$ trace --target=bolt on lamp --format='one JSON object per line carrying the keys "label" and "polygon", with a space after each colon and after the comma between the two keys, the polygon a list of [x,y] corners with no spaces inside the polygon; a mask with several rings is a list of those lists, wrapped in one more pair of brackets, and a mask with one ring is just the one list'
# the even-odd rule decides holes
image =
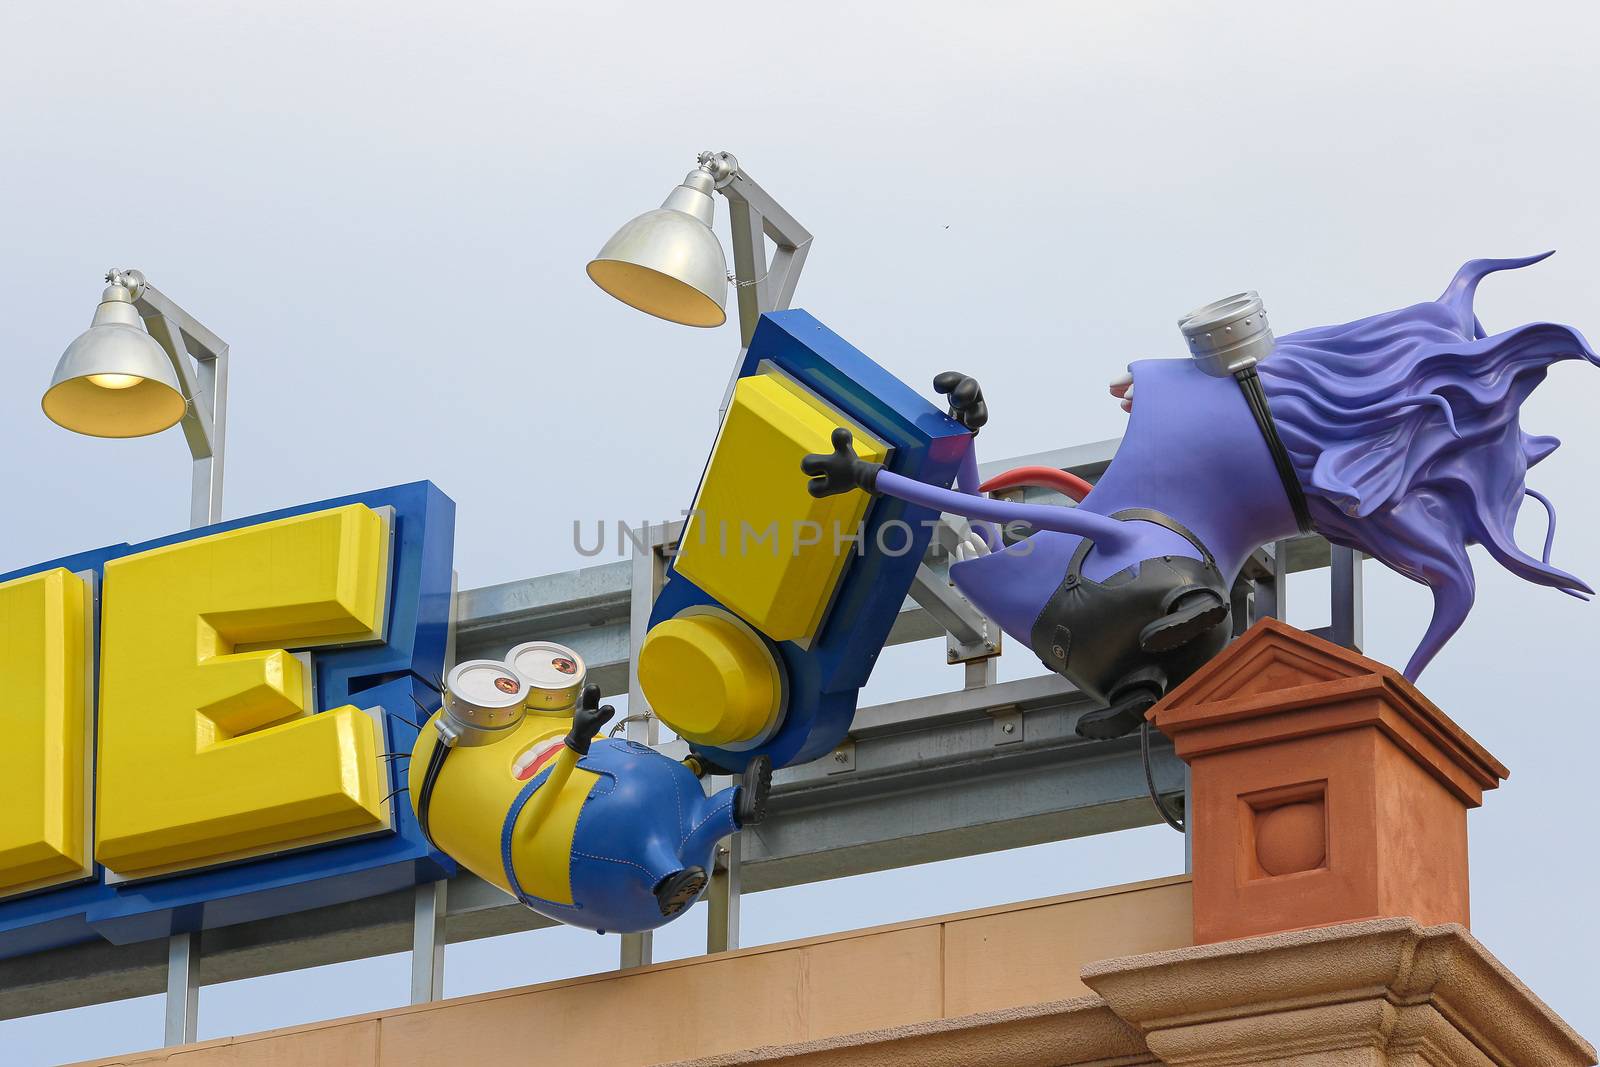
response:
{"label": "bolt on lamp", "polygon": [[202,526],[220,520],[228,345],[146,281],[141,271],[112,269],[89,328],[66,347],[42,400],[43,411],[53,422],[75,432],[95,437],[124,438],[151,435],[181,423],[193,457],[191,526]]}
{"label": "bolt on lamp", "polygon": [[[697,165],[658,207],[624,224],[587,265],[587,274],[599,287],[622,302],[657,317],[692,326],[715,327],[726,321],[725,302],[727,285],[731,280],[737,292],[742,347],[747,347],[761,313],[788,307],[813,237],[741,168],[732,153],[702,152]],[[735,272],[729,275],[721,243],[712,230],[715,190],[729,201]],[[769,264],[764,239],[772,238],[777,248]]]}

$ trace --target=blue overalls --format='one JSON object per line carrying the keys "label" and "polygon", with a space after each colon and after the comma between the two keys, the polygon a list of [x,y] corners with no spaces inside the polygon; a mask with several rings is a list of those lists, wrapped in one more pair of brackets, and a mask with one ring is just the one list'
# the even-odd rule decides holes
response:
{"label": "blue overalls", "polygon": [[550,776],[547,767],[519,792],[505,816],[501,839],[502,862],[509,886],[525,906],[563,923],[604,932],[639,932],[660,927],[675,915],[663,915],[653,889],[665,878],[689,867],[699,867],[710,875],[716,843],[738,829],[734,816],[735,786],[706,797],[699,781],[685,765],[635,742],[617,739],[596,739],[576,767],[598,774],[576,822],[570,858],[570,876],[573,904],[561,904],[524,893],[514,869],[511,852],[514,827],[528,801]]}

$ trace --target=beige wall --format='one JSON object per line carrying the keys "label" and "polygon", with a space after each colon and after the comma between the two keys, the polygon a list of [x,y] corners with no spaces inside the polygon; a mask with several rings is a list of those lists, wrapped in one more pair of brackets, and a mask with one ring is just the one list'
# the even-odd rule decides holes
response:
{"label": "beige wall", "polygon": [[[97,1061],[106,1065],[169,1062],[176,1067],[282,1067],[309,1063],[381,1067],[430,1067],[443,1061],[493,1064],[539,1060],[607,1067],[639,1067],[765,1046],[793,1044],[1080,997],[1089,993],[1078,972],[1093,961],[1191,945],[1192,922],[1189,879],[1178,877],[1000,907],[476,996],[285,1030]],[[627,1025],[604,1029],[570,1026],[571,1019],[608,1015],[627,1019]]]}

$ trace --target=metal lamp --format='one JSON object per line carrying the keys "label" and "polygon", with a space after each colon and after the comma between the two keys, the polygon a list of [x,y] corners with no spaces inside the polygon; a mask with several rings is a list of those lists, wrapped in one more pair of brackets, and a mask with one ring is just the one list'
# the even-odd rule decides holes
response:
{"label": "metal lamp", "polygon": [[[742,343],[746,348],[761,313],[788,307],[812,236],[741,169],[736,158],[728,152],[702,152],[697,165],[668,196],[661,207],[638,216],[620,228],[586,267],[589,277],[606,292],[633,307],[669,321],[710,328],[726,322],[724,304],[728,282],[733,280],[738,298]],[[729,277],[722,247],[711,228],[714,214],[713,190],[729,201],[735,272]],[[777,249],[769,266],[764,242],[770,236]]]}
{"label": "metal lamp", "polygon": [[728,283],[726,262],[721,244],[712,230],[715,179],[704,166],[692,172],[668,196],[661,207],[643,214],[623,225],[586,267],[589,277],[606,292],[630,306],[669,321],[700,327],[715,327],[725,323],[724,300]]}
{"label": "metal lamp", "polygon": [[57,365],[50,386],[42,398],[43,410],[52,421],[77,433],[106,438],[127,438],[157,433],[179,422],[187,405],[168,355],[144,328],[133,305],[132,293],[119,281],[106,287],[90,327],[68,346]]}
{"label": "metal lamp", "polygon": [[192,484],[191,526],[199,526],[220,520],[223,439],[228,345],[148,283],[139,270],[113,270],[106,274],[107,285],[89,328],[67,347],[42,398],[43,411],[53,422],[77,433],[104,438],[127,438],[154,434],[181,423],[195,463]]}

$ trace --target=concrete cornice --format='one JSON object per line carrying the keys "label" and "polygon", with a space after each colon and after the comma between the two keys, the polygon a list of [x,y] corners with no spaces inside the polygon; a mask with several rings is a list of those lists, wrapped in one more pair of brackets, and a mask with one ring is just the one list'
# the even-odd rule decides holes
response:
{"label": "concrete cornice", "polygon": [[682,1061],[666,1067],[747,1067],[752,1064],[779,1067],[1133,1067],[1160,1063],[1146,1048],[1139,1031],[1119,1018],[1101,998],[1091,996],[818,1040]]}
{"label": "concrete cornice", "polygon": [[[1167,1064],[1199,1065],[1288,1063],[1307,1064],[1415,1062],[1442,1065],[1502,1065],[1512,1067],[1591,1067],[1596,1051],[1457,924],[1423,927],[1406,918],[1365,921],[1094,963],[1083,969],[1083,979],[1120,1017],[1142,1030],[1152,1052]],[[1379,1058],[1350,1059],[1357,1049]]]}

